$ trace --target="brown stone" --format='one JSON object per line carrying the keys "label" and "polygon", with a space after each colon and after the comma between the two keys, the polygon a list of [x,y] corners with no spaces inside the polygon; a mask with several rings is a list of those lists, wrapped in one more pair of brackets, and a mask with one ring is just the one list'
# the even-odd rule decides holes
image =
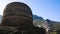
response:
{"label": "brown stone", "polygon": [[19,2],[11,2],[13,3],[9,3],[4,10],[2,22],[2,25],[7,26],[14,26],[15,27],[20,26],[18,27],[25,26],[32,26],[33,25],[32,21],[33,22],[32,16],[32,12],[30,8],[30,6],[29,8],[26,4]]}

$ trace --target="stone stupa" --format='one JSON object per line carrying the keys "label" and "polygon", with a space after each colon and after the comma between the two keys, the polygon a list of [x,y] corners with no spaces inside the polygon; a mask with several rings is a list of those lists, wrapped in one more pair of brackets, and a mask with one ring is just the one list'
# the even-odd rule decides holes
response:
{"label": "stone stupa", "polygon": [[[15,34],[45,34],[45,30],[43,28],[35,27],[33,24],[33,19],[32,12],[29,6],[24,3],[18,2],[11,2],[13,3],[9,3],[4,10],[2,19],[2,23],[0,23],[4,26],[13,27],[19,27],[18,30],[18,32],[13,33]],[[11,32],[10,30],[9,32]]]}

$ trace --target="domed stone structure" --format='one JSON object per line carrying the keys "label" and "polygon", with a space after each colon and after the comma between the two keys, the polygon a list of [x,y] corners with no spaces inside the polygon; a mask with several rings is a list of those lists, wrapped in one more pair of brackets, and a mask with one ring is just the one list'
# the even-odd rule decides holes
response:
{"label": "domed stone structure", "polygon": [[29,26],[33,25],[32,21],[33,23],[32,13],[31,9],[25,4],[20,2],[11,2],[13,3],[9,3],[4,10],[2,22],[2,25],[7,26],[16,26],[14,27],[18,26],[22,27],[25,26]]}
{"label": "domed stone structure", "polygon": [[13,27],[20,27],[16,29],[19,30],[13,34],[45,34],[45,30],[42,28],[37,27],[33,26],[33,17],[32,19],[33,15],[32,17],[32,12],[30,8],[30,6],[29,8],[26,4],[19,2],[11,2],[13,3],[9,3],[4,10],[2,21],[2,23],[0,23],[4,26]]}

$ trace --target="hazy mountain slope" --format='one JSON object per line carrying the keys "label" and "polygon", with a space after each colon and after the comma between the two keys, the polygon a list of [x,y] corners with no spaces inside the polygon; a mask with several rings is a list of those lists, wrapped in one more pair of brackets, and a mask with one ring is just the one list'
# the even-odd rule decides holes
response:
{"label": "hazy mountain slope", "polygon": [[33,15],[33,20],[43,19],[43,18],[36,15]]}
{"label": "hazy mountain slope", "polygon": [[0,15],[0,22],[1,24],[2,16],[2,15]]}

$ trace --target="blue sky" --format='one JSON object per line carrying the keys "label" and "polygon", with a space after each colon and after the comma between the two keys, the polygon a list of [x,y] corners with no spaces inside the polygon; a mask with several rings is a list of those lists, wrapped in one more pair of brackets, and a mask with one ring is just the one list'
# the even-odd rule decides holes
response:
{"label": "blue sky", "polygon": [[59,21],[60,23],[60,0],[1,0],[3,1],[0,0],[0,15],[3,15],[3,11],[5,7],[8,3],[17,1],[20,2],[26,3],[31,9],[33,13],[33,14],[43,17],[45,19],[49,19],[55,21]]}

